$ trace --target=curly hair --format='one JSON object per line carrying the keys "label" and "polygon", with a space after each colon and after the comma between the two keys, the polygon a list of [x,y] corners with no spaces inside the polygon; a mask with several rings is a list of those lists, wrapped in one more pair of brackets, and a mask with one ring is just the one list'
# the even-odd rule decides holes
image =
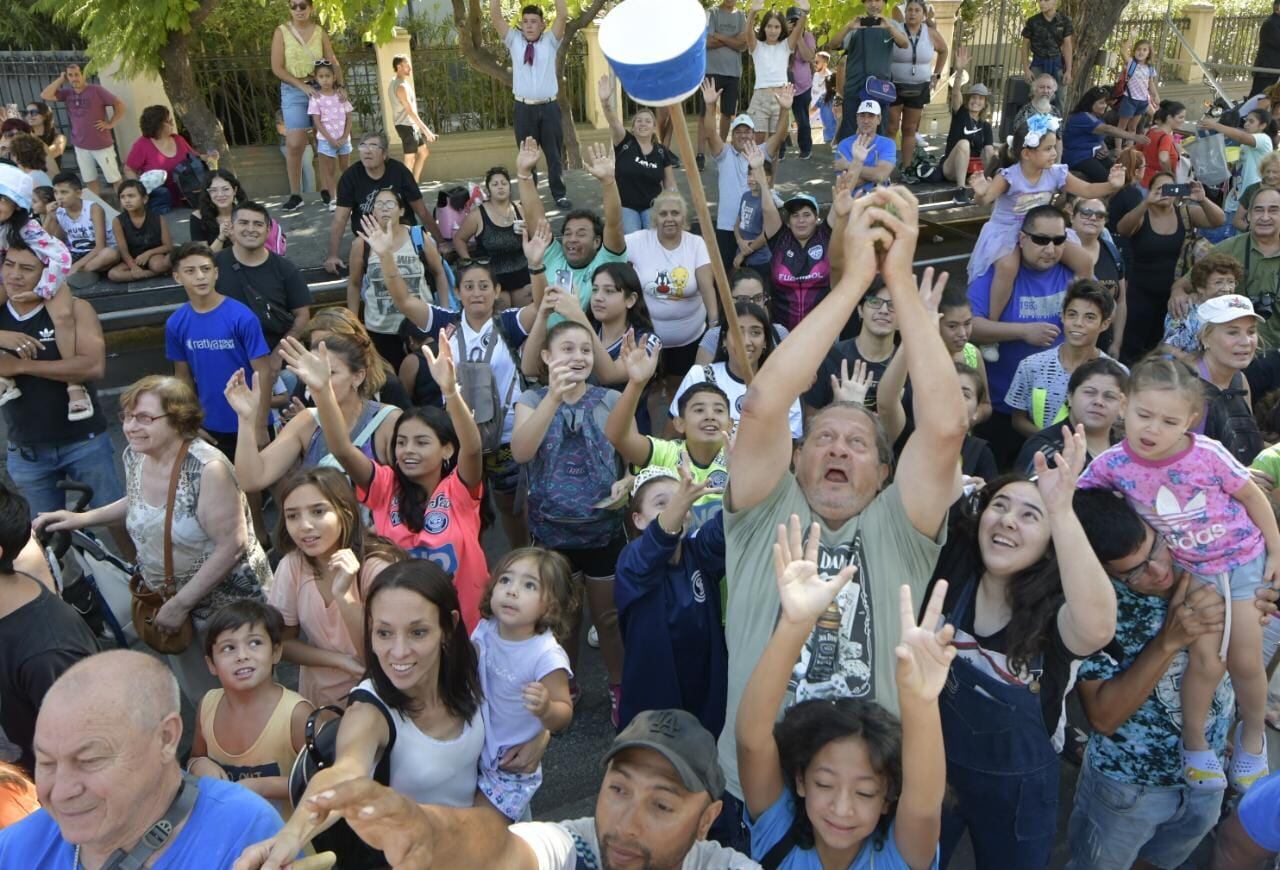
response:
{"label": "curly hair", "polygon": [[204,418],[204,411],[193,389],[187,382],[172,375],[148,375],[131,384],[120,397],[119,406],[123,411],[131,411],[143,394],[152,394],[156,396],[170,423],[184,440],[190,440],[197,437]]}
{"label": "curly hair", "polygon": [[30,133],[20,133],[11,140],[10,147],[10,155],[19,168],[30,170],[45,170],[48,147],[38,136]]}

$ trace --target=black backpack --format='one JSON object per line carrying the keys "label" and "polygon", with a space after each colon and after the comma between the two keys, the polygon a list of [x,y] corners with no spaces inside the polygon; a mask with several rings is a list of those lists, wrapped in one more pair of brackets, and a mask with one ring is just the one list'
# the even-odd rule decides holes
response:
{"label": "black backpack", "polygon": [[173,178],[183,198],[192,208],[198,204],[200,194],[203,189],[209,170],[204,160],[194,153],[188,153],[173,169]]}
{"label": "black backpack", "polygon": [[1224,390],[1202,378],[1207,399],[1204,430],[1204,435],[1217,439],[1246,468],[1266,445],[1250,408],[1243,374],[1238,372],[1233,376],[1230,386]]}

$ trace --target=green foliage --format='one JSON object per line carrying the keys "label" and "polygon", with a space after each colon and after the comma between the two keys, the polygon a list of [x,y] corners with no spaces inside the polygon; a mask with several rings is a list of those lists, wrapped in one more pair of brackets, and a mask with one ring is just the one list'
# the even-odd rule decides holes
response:
{"label": "green foliage", "polygon": [[49,15],[35,10],[35,0],[9,0],[4,13],[0,18],[0,50],[63,49],[83,48],[83,41],[74,30],[55,23]]}

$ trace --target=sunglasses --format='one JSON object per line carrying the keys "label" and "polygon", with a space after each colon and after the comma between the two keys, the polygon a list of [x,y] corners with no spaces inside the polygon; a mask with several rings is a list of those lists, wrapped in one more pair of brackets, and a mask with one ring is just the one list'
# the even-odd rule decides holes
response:
{"label": "sunglasses", "polygon": [[1055,246],[1061,246],[1065,244],[1067,240],[1067,235],[1050,236],[1023,232],[1033,244],[1042,247],[1047,246],[1051,244]]}
{"label": "sunglasses", "polygon": [[[326,59],[322,59],[315,61],[314,67],[332,68],[333,64],[331,60]],[[304,7],[294,7],[297,8],[306,8]]]}
{"label": "sunglasses", "polygon": [[1076,215],[1078,216],[1094,218],[1103,218],[1107,216],[1107,212],[1104,210],[1081,208],[1076,211]]}
{"label": "sunglasses", "polygon": [[308,9],[311,5],[307,3],[288,3],[290,10],[300,11]]}
{"label": "sunglasses", "polygon": [[39,109],[28,108],[24,110],[24,114],[30,116],[39,116],[41,113]]}

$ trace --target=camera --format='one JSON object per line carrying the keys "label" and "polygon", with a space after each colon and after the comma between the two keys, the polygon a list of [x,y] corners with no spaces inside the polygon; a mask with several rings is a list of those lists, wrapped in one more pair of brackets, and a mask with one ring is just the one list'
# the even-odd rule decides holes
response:
{"label": "camera", "polygon": [[1270,320],[1275,312],[1276,297],[1274,293],[1270,292],[1265,292],[1254,301],[1254,312],[1265,320]]}
{"label": "camera", "polygon": [[877,16],[867,16],[862,18],[861,19],[861,26],[866,28],[879,26],[882,19]]}

